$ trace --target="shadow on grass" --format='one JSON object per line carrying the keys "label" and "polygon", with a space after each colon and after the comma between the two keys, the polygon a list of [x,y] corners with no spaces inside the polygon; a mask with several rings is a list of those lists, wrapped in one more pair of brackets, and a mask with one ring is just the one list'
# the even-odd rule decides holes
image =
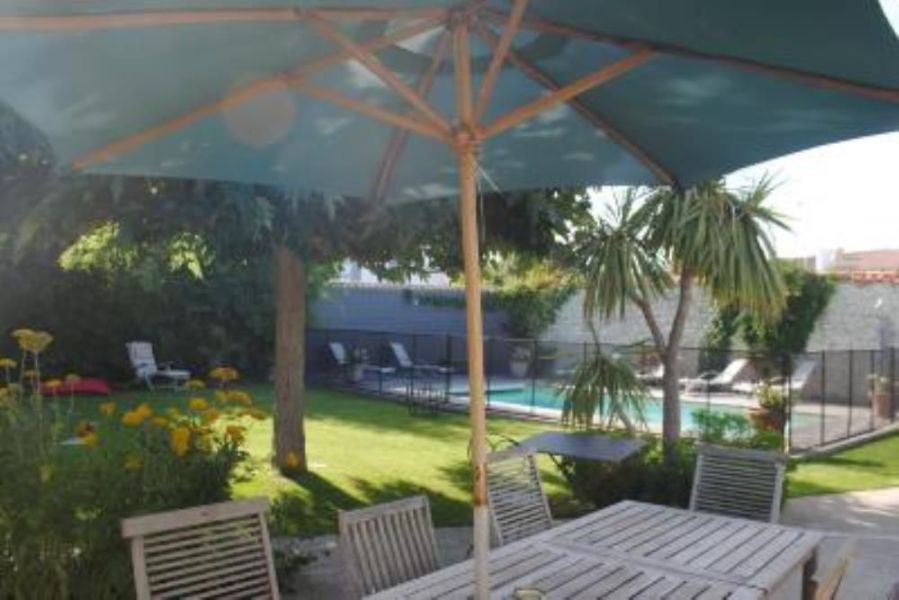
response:
{"label": "shadow on grass", "polygon": [[273,501],[271,513],[271,527],[274,535],[305,536],[337,532],[337,515],[339,510],[348,510],[416,495],[423,494],[429,498],[435,526],[465,525],[470,523],[469,504],[447,496],[432,489],[406,480],[398,480],[376,485],[361,479],[353,479],[349,481],[359,495],[354,495],[313,473],[308,473],[291,479],[301,488],[307,492],[306,496],[293,492],[283,492]]}

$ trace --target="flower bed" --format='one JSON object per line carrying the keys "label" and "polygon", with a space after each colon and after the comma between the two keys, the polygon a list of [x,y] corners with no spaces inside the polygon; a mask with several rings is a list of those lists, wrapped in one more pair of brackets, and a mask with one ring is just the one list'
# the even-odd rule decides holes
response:
{"label": "flower bed", "polygon": [[72,396],[42,396],[41,390],[58,386],[66,378],[41,380],[41,355],[53,341],[49,334],[21,329],[15,335],[22,353],[20,360],[0,359],[5,380],[0,392],[0,597],[57,598],[120,598],[132,595],[130,556],[120,534],[120,521],[125,517],[227,500],[233,473],[244,458],[244,429],[239,422],[245,417],[266,418],[246,392],[229,388],[238,375],[233,369],[215,369],[217,388],[209,391],[201,381],[191,380],[192,396],[181,405],[158,413],[148,402],[124,407],[111,402],[100,404],[100,418],[94,421],[75,421]]}

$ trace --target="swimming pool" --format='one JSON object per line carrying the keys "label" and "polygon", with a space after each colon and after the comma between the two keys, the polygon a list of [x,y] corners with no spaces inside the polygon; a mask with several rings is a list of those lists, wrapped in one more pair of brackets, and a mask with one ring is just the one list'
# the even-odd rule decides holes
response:
{"label": "swimming pool", "polygon": [[[561,411],[563,407],[563,399],[555,389],[538,387],[532,388],[527,387],[523,389],[498,391],[494,390],[488,393],[488,405],[494,408],[515,410],[520,411],[524,409],[537,409],[537,412],[552,411]],[[704,401],[692,401],[688,399],[681,399],[681,423],[686,430],[695,426],[693,415],[698,411],[710,408],[717,413],[736,414],[746,416],[748,411],[743,407],[726,405],[718,403],[709,404]],[[660,429],[663,421],[662,412],[662,402],[660,398],[648,397],[645,404],[644,413],[646,424],[650,429]]]}

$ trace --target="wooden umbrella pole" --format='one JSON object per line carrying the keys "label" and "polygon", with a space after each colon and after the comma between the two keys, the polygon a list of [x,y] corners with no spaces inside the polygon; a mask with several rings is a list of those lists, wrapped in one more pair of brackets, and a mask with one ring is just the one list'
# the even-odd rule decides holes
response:
{"label": "wooden umbrella pole", "polygon": [[473,476],[473,556],[475,585],[474,596],[476,600],[489,600],[489,526],[486,479],[486,425],[481,292],[476,186],[477,142],[474,131],[474,117],[467,18],[460,16],[453,24],[456,97],[459,121],[455,134],[455,151],[457,156],[460,199],[461,240],[464,270],[466,308],[469,393],[469,408],[471,428],[471,460]]}

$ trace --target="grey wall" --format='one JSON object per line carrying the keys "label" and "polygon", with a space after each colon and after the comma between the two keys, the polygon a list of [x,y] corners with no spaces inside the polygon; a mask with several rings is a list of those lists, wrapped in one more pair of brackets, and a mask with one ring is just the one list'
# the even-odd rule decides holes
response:
{"label": "grey wall", "polygon": [[[435,306],[420,300],[421,296],[441,297],[454,301],[461,301],[465,298],[462,290],[437,288],[404,288],[400,286],[381,286],[342,284],[334,284],[326,287],[322,296],[312,305],[312,327],[319,329],[337,329],[386,332],[465,335],[465,310],[459,306]],[[484,335],[504,335],[505,315],[499,311],[484,311]]]}

